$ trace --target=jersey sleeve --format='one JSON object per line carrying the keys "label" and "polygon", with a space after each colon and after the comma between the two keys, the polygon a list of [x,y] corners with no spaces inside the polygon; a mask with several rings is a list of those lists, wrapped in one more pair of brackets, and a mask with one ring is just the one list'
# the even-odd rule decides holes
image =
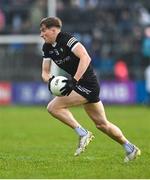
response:
{"label": "jersey sleeve", "polygon": [[49,57],[49,52],[47,47],[46,44],[44,44],[42,50],[43,54],[42,57],[43,55],[43,60],[51,60],[50,55]]}
{"label": "jersey sleeve", "polygon": [[71,35],[66,33],[64,36],[64,42],[67,47],[72,51],[75,46],[77,45],[78,41],[75,37]]}

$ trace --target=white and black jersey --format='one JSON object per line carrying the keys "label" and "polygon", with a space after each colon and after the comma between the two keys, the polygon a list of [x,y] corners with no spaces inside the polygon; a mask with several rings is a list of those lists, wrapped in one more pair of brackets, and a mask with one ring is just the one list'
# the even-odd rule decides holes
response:
{"label": "white and black jersey", "polygon": [[[53,60],[60,68],[64,70],[71,75],[74,76],[77,70],[79,62],[79,58],[78,57],[74,55],[73,50],[76,46],[78,44],[78,40],[74,37],[71,35],[67,33],[60,32],[58,35],[55,43],[51,45],[46,43],[43,45],[43,49],[44,55],[43,53],[43,58],[49,60]],[[84,78],[88,79],[89,78],[92,76],[93,76],[93,70],[90,64],[86,71],[84,75]]]}
{"label": "white and black jersey", "polygon": [[[64,70],[68,73],[69,73],[73,78],[77,70],[79,62],[80,59],[73,53],[73,49],[75,48],[78,43],[78,40],[73,36],[67,33],[61,32],[58,35],[54,44],[50,44],[46,43],[43,45],[43,59],[46,60],[51,60],[55,62],[60,68]],[[78,82],[78,84],[74,90],[83,96],[88,99],[89,102],[98,102],[99,100],[99,85],[98,83],[92,67],[90,63],[87,69],[84,74]]]}

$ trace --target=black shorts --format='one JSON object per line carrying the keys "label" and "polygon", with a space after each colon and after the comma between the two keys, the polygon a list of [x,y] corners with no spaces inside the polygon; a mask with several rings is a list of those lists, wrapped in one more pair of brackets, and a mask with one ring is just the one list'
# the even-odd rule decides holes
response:
{"label": "black shorts", "polygon": [[100,101],[99,96],[100,91],[100,87],[96,77],[96,76],[89,79],[88,80],[83,78],[84,79],[80,79],[74,90],[75,91],[79,94],[84,97],[88,100],[88,103],[95,103]]}

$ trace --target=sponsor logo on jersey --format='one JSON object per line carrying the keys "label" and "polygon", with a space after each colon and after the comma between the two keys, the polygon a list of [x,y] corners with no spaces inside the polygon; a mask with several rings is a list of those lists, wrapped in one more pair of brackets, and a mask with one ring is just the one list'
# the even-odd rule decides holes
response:
{"label": "sponsor logo on jersey", "polygon": [[60,65],[61,64],[62,64],[71,60],[71,58],[72,57],[68,56],[63,59],[54,60],[55,63]]}

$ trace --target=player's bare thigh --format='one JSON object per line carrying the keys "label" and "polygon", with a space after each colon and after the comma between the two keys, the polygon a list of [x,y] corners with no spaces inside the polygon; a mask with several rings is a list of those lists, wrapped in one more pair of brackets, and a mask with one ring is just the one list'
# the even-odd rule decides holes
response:
{"label": "player's bare thigh", "polygon": [[69,96],[56,97],[51,101],[49,102],[48,107],[51,106],[58,108],[66,108],[74,106],[81,105],[87,103],[87,100],[85,98],[74,91],[73,90]]}
{"label": "player's bare thigh", "polygon": [[87,113],[91,119],[95,122],[95,124],[103,123],[107,121],[106,115],[105,112],[104,107],[101,101],[100,101],[96,103],[90,103],[84,104],[84,108]]}

